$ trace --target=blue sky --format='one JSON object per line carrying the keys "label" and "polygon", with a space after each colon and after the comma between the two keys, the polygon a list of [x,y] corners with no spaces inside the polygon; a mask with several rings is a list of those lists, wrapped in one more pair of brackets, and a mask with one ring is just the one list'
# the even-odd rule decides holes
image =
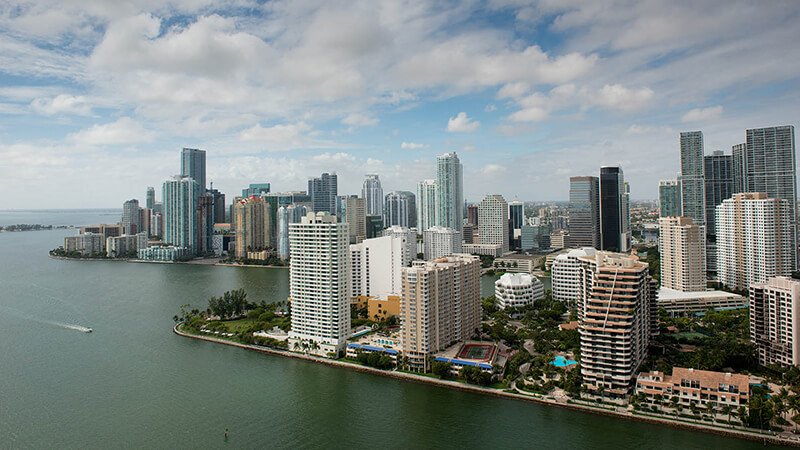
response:
{"label": "blue sky", "polygon": [[19,3],[0,1],[0,193],[0,209],[117,207],[128,198],[143,198],[146,186],[157,186],[178,170],[181,147],[198,147],[208,150],[207,178],[230,197],[251,182],[271,182],[274,190],[305,189],[307,177],[326,171],[338,172],[341,193],[358,193],[365,173],[380,173],[385,190],[413,190],[417,181],[434,176],[436,155],[456,150],[465,166],[465,196],[473,202],[492,192],[527,200],[566,200],[569,176],[597,174],[600,165],[622,165],[634,199],[655,199],[659,179],[672,177],[679,169],[678,132],[702,129],[707,153],[743,142],[746,128],[798,123],[800,63],[800,3],[793,1],[535,1],[499,0],[455,2],[431,1],[157,1],[60,0]]}

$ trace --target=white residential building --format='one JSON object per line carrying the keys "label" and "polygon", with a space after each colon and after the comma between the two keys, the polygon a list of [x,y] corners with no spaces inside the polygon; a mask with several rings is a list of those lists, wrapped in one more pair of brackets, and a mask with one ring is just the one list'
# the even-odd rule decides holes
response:
{"label": "white residential building", "polygon": [[720,282],[727,286],[739,289],[748,289],[752,283],[763,283],[775,276],[790,275],[794,266],[794,252],[791,246],[794,241],[794,234],[791,204],[786,199],[770,198],[764,193],[737,193],[730,199],[724,200],[716,209],[717,253],[718,277]]}
{"label": "white residential building", "polygon": [[454,152],[442,155],[437,158],[436,206],[437,210],[436,217],[436,225],[455,229],[460,232],[462,230],[463,222],[464,201],[463,192],[463,167],[456,153]]}
{"label": "white residential building", "polygon": [[384,196],[379,175],[373,174],[367,175],[362,187],[362,198],[364,198],[366,203],[366,215],[379,216],[383,216],[383,208]]}
{"label": "white residential building", "polygon": [[143,233],[110,237],[106,238],[106,250],[107,256],[112,258],[121,257],[126,257],[129,253],[132,255],[138,255],[138,250],[147,248],[148,242],[148,238],[147,233]]}
{"label": "white residential building", "polygon": [[520,307],[531,305],[536,301],[544,298],[544,288],[542,283],[538,278],[527,273],[506,273],[495,282],[495,297],[497,301],[497,306],[501,309]]}
{"label": "white residential building", "polygon": [[436,225],[436,189],[437,185],[435,179],[428,179],[422,181],[417,184],[417,196],[416,200],[418,233],[421,234],[426,230]]}
{"label": "white residential building", "polygon": [[683,292],[694,292],[705,291],[707,287],[705,244],[705,227],[693,224],[692,217],[680,217],[670,216],[659,218],[659,246],[660,258],[661,286]]}
{"label": "white residential building", "polygon": [[445,227],[434,226],[424,230],[423,239],[424,249],[423,251],[424,259],[428,261],[462,252],[462,244],[461,233],[454,229]]}
{"label": "white residential building", "polygon": [[350,336],[350,305],[348,281],[348,261],[349,257],[348,228],[347,223],[337,223],[336,217],[324,212],[309,213],[298,223],[289,223],[290,259],[290,298],[292,313],[289,338],[290,350],[299,349],[305,344],[311,353],[326,356],[332,353],[338,355],[344,351],[346,341]]}
{"label": "white residential building", "polygon": [[784,277],[775,277],[764,283],[753,283],[750,287],[750,333],[751,341],[755,344],[759,363],[765,366],[772,364],[786,367],[792,365],[796,366],[800,365],[800,281],[792,278]]}
{"label": "white residential building", "polygon": [[390,236],[400,238],[403,244],[403,266],[409,266],[413,260],[417,258],[417,234],[416,229],[398,226],[390,226],[382,231],[382,236]]}
{"label": "white residential building", "polygon": [[552,299],[572,305],[577,305],[582,295],[581,291],[582,281],[581,264],[578,258],[585,257],[594,257],[596,252],[595,248],[589,247],[583,247],[558,255],[553,262],[551,269]]}
{"label": "white residential building", "polygon": [[[408,256],[406,241],[406,237],[402,235],[387,235],[382,237],[367,239],[357,244],[350,244],[350,299],[362,296],[370,296],[386,300],[388,295],[400,295],[401,287],[401,270],[410,264],[411,260]],[[417,233],[413,233],[415,238]]]}
{"label": "white residential building", "polygon": [[498,194],[489,194],[478,205],[479,244],[500,245],[502,249],[502,254],[508,253],[509,247],[509,228],[508,205],[504,198]]}
{"label": "white residential building", "polygon": [[104,234],[88,232],[86,233],[65,237],[64,248],[66,252],[76,251],[86,256],[93,254],[99,254],[105,251],[106,238]]}

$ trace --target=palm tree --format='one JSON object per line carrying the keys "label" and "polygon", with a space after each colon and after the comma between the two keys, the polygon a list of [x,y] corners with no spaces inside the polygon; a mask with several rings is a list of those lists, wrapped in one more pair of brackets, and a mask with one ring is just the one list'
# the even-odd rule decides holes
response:
{"label": "palm tree", "polygon": [[743,406],[740,406],[737,410],[736,412],[737,416],[741,422],[744,427],[747,427],[749,417],[747,409]]}
{"label": "palm tree", "polygon": [[293,349],[297,351],[301,349],[301,344],[297,341],[295,341],[293,345]]}
{"label": "palm tree", "polygon": [[729,405],[723,405],[721,409],[722,414],[726,415],[728,425],[732,424],[731,423],[731,415],[733,412],[733,406]]}
{"label": "palm tree", "polygon": [[716,413],[716,408],[714,403],[710,401],[708,401],[705,406],[706,412],[710,417],[712,422],[714,422],[714,420]]}
{"label": "palm tree", "polygon": [[320,349],[320,345],[315,341],[312,341],[310,347],[312,351],[316,351]]}
{"label": "palm tree", "polygon": [[792,420],[795,425],[795,431],[797,431],[797,423],[795,420],[797,414],[800,410],[800,399],[797,395],[787,396],[787,402],[790,412],[795,414],[792,415]]}
{"label": "palm tree", "polygon": [[654,397],[655,403],[656,405],[658,410],[661,411],[663,404],[663,396],[660,394],[656,394]]}

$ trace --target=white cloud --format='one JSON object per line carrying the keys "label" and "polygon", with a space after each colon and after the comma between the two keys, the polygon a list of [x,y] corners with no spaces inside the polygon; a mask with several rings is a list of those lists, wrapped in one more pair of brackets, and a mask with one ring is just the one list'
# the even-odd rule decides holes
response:
{"label": "white cloud", "polygon": [[379,119],[368,115],[356,113],[351,113],[341,120],[341,123],[353,127],[365,127],[377,125],[379,123]]}
{"label": "white cloud", "polygon": [[287,150],[293,148],[300,148],[315,147],[308,135],[312,128],[310,125],[304,122],[299,122],[292,124],[280,124],[269,127],[263,127],[259,124],[241,131],[239,137],[241,141],[250,142],[256,142],[267,145],[267,149],[271,151],[278,151]]}
{"label": "white cloud", "polygon": [[629,89],[619,84],[609,85],[607,84],[594,95],[594,104],[611,109],[617,109],[630,112],[642,109],[648,106],[654,95],[654,91],[647,87],[636,89]]}
{"label": "white cloud", "polygon": [[625,135],[633,136],[636,135],[664,134],[676,133],[672,127],[666,126],[644,126],[633,124],[625,131]]}
{"label": "white cloud", "polygon": [[488,104],[484,109],[485,112],[493,112],[497,110],[496,105],[492,104]]}
{"label": "white cloud", "polygon": [[129,117],[123,117],[114,122],[100,125],[96,124],[87,129],[68,135],[67,139],[77,144],[84,145],[113,145],[152,142],[155,135],[152,131],[147,130],[142,124]]}
{"label": "white cloud", "polygon": [[403,149],[416,149],[427,148],[430,146],[429,145],[411,142],[402,142],[401,147]]}
{"label": "white cloud", "polygon": [[504,166],[497,164],[486,164],[481,170],[484,175],[489,175],[494,176],[503,174],[506,172],[506,168]]}
{"label": "white cloud", "polygon": [[510,98],[516,99],[527,93],[530,89],[530,87],[527,83],[521,82],[512,83],[506,84],[498,91],[497,98],[501,99]]}
{"label": "white cloud", "polygon": [[87,99],[83,96],[74,96],[66,94],[62,94],[52,98],[36,98],[31,103],[31,107],[36,111],[45,115],[64,114],[91,115],[91,106],[87,103]]}
{"label": "white cloud", "polygon": [[459,132],[468,133],[476,131],[480,127],[480,122],[474,120],[467,117],[467,115],[465,112],[461,112],[455,117],[450,117],[448,122],[447,129],[448,132]]}
{"label": "white cloud", "polygon": [[695,108],[690,110],[681,117],[681,122],[690,122],[709,121],[718,120],[721,116],[724,108],[720,105],[718,106],[703,108]]}
{"label": "white cloud", "polygon": [[509,119],[516,122],[537,122],[545,120],[549,117],[549,113],[546,109],[538,107],[533,107],[529,108],[525,108],[510,115]]}

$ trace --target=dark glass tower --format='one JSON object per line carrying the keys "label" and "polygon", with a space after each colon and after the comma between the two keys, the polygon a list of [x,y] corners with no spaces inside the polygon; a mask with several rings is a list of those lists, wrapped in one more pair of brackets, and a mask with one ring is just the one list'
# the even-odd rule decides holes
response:
{"label": "dark glass tower", "polygon": [[312,209],[315,212],[327,212],[333,215],[337,214],[336,201],[338,193],[338,179],[336,173],[324,173],[319,177],[313,177],[308,179],[308,193],[311,197]]}
{"label": "dark glass tower", "polygon": [[628,219],[627,191],[625,187],[623,171],[620,167],[600,167],[600,224],[601,250],[614,250],[622,252],[627,251],[630,245],[629,240],[630,234],[627,228]]}
{"label": "dark glass tower", "polygon": [[576,247],[585,247],[599,248],[601,243],[600,236],[599,182],[598,177],[570,177],[569,218],[568,226],[571,246]]}
{"label": "dark glass tower", "polygon": [[198,189],[196,196],[197,197],[205,193],[206,187],[206,151],[204,150],[188,148],[183,148],[181,158],[181,175],[192,178],[197,183]]}

